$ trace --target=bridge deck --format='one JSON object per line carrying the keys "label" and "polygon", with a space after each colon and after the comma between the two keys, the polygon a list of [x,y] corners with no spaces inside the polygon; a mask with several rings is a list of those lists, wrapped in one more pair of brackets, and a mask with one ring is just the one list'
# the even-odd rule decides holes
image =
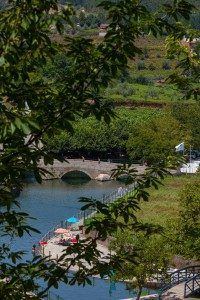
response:
{"label": "bridge deck", "polygon": [[182,283],[181,283],[171,288],[164,293],[163,292],[162,299],[163,300],[168,300],[173,299],[175,300],[184,299],[184,288],[185,282],[184,282]]}
{"label": "bridge deck", "polygon": [[163,292],[162,299],[163,300],[183,300],[181,299],[193,300],[197,299],[197,298],[190,296],[192,297],[189,297],[185,298],[184,295],[184,290],[185,282],[183,282],[171,288],[164,293]]}
{"label": "bridge deck", "polygon": [[[121,164],[117,163],[107,162],[101,161],[100,163],[97,161],[88,160],[74,159],[68,159],[67,162],[60,162],[57,160],[55,160],[53,165],[49,165],[45,166],[43,162],[43,160],[41,160],[39,166],[46,169],[47,170],[52,174],[46,175],[46,179],[58,178],[62,178],[65,174],[74,171],[80,171],[86,173],[91,179],[95,179],[99,174],[106,174],[111,175],[113,171],[112,170],[117,168],[117,166]],[[139,164],[135,164],[134,166],[138,171],[139,175],[140,174],[144,173],[145,167],[146,166],[140,166]]]}

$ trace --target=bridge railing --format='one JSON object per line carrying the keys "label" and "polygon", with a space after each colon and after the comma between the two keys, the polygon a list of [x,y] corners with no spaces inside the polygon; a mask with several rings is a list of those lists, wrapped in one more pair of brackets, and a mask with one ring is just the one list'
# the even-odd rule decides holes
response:
{"label": "bridge railing", "polygon": [[159,293],[161,298],[162,293],[163,293],[172,287],[178,284],[191,279],[195,276],[198,275],[200,275],[200,265],[191,265],[193,266],[188,266],[177,270],[173,272],[164,280],[162,280],[161,285],[160,291]]}
{"label": "bridge railing", "polygon": [[170,279],[170,285],[172,286],[180,283],[195,276],[195,275],[200,273],[200,267],[198,264],[197,266],[193,265],[194,266],[188,266],[184,268],[178,270],[172,273],[171,272]]}
{"label": "bridge railing", "polygon": [[184,289],[184,298],[188,297],[189,295],[193,294],[198,291],[200,292],[200,273],[198,274],[197,274],[193,277],[186,281]]}

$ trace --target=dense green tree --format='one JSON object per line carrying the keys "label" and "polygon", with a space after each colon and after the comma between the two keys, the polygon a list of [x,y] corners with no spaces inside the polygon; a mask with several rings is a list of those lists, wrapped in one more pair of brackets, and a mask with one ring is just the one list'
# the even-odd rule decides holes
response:
{"label": "dense green tree", "polygon": [[74,126],[74,130],[73,134],[70,134],[65,131],[64,130],[46,139],[47,144],[49,149],[59,151],[67,152],[67,150],[74,151],[84,152],[86,153],[93,152],[95,157],[95,151],[104,154],[108,159],[108,153],[112,152],[114,156],[117,150],[119,153],[121,149],[124,152],[126,152],[126,145],[127,141],[133,132],[139,127],[146,122],[154,118],[162,113],[158,110],[153,110],[144,109],[140,110],[136,109],[132,111],[125,109],[115,109],[116,117],[108,125],[104,122],[100,122],[94,118],[81,119],[79,118]]}
{"label": "dense green tree", "polygon": [[145,123],[141,126],[136,128],[134,132],[130,136],[127,142],[127,150],[131,157],[136,158],[141,158],[149,164],[155,163],[158,161],[164,161],[168,157],[175,156],[175,146],[183,140],[187,141],[187,136],[186,132],[182,131],[179,123],[176,119],[169,115],[165,114],[166,115],[157,116],[153,119],[149,120],[149,122]]}
{"label": "dense green tree", "polygon": [[180,218],[178,223],[176,237],[175,242],[179,245],[178,249],[180,253],[187,258],[192,258],[198,260],[200,259],[200,196],[199,198],[200,192],[200,184],[197,180],[196,183],[189,183],[185,186],[180,195]]}
{"label": "dense green tree", "polygon": [[[140,199],[148,199],[147,193],[143,190],[153,185],[157,185],[166,172],[156,168],[148,169],[145,175],[137,181],[134,197],[129,198],[126,202],[121,200],[110,207],[94,201],[88,201],[84,209],[92,206],[103,214],[103,220],[99,221],[94,218],[86,230],[96,230],[97,234],[95,238],[89,238],[66,250],[62,258],[56,263],[48,258],[42,259],[38,256],[33,261],[18,263],[23,255],[22,251],[13,252],[9,245],[13,238],[19,238],[25,234],[35,230],[28,225],[28,215],[16,208],[19,204],[13,193],[14,188],[22,189],[24,177],[27,171],[33,172],[37,181],[41,183],[41,177],[46,172],[37,165],[42,158],[45,164],[52,164],[57,155],[48,151],[45,143],[40,147],[44,134],[51,136],[58,130],[64,129],[69,132],[73,132],[73,125],[77,117],[95,116],[99,121],[103,116],[107,123],[113,115],[112,108],[102,99],[101,90],[127,66],[128,59],[133,57],[141,51],[135,46],[135,38],[151,31],[156,35],[166,33],[171,34],[179,32],[176,22],[178,16],[188,17],[193,7],[182,1],[176,1],[175,6],[170,9],[165,8],[163,14],[156,15],[152,14],[137,1],[122,0],[116,3],[107,1],[102,4],[103,9],[108,10],[109,24],[109,33],[101,43],[95,44],[92,40],[83,38],[66,36],[65,42],[61,44],[51,39],[51,34],[56,32],[62,33],[66,26],[70,26],[74,11],[70,5],[60,9],[56,0],[39,1],[35,0],[11,0],[7,9],[0,11],[0,116],[0,142],[3,150],[0,157],[0,199],[1,209],[0,220],[1,236],[7,235],[9,241],[6,245],[2,240],[0,247],[0,299],[20,299],[39,298],[52,286],[57,287],[59,281],[69,284],[84,284],[88,282],[88,277],[95,274],[110,275],[113,268],[118,268],[123,257],[111,256],[108,263],[100,259],[100,254],[96,247],[98,239],[104,240],[112,233],[126,224],[122,224],[116,216],[120,216],[126,223],[131,217],[134,221],[132,227],[138,225],[131,210],[138,205]],[[53,59],[60,52],[65,53],[70,63],[61,79],[48,80],[40,76],[41,68],[45,68],[49,60]],[[38,279],[43,279],[48,285],[42,292],[38,293]],[[68,272],[72,265],[78,265],[78,272],[74,273],[72,278],[68,279]],[[89,271],[86,267],[83,259],[92,267]],[[166,15],[170,18],[170,23],[167,22]],[[181,29],[180,35],[184,33]]]}
{"label": "dense green tree", "polygon": [[189,132],[190,138],[188,141],[190,145],[191,145],[193,149],[200,149],[200,102],[195,102],[197,103],[189,103],[191,104],[185,103],[177,103],[172,106],[172,114],[180,123],[182,128],[187,131]]}
{"label": "dense green tree", "polygon": [[117,252],[126,254],[127,253],[132,254],[134,259],[134,263],[128,261],[122,266],[123,270],[122,272],[116,274],[116,278],[125,280],[129,282],[129,286],[134,289],[137,288],[138,290],[137,298],[135,299],[140,299],[142,288],[148,284],[151,279],[155,279],[159,276],[165,277],[167,273],[167,269],[169,266],[171,258],[171,250],[169,246],[166,242],[162,235],[158,234],[154,234],[146,235],[125,230],[125,232],[121,232],[117,233],[113,242],[112,243],[112,248]]}

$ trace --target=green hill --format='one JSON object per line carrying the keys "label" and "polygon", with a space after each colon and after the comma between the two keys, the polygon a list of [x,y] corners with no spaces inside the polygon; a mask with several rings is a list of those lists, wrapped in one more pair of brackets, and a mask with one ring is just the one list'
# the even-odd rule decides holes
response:
{"label": "green hill", "polygon": [[[81,6],[90,7],[94,7],[100,3],[102,1],[100,0],[70,0],[71,3],[77,6],[77,5]],[[165,3],[170,1],[164,0],[142,0],[142,3],[146,5],[151,9],[153,10],[157,8],[164,3]],[[198,0],[189,0],[187,1],[199,7],[200,7],[200,1]],[[63,0],[59,1],[63,3],[69,2],[70,1]]]}
{"label": "green hill", "polygon": [[[60,0],[60,3],[63,4],[70,2],[77,7],[84,7],[88,10],[94,9],[102,0],[67,0],[69,1],[64,0]],[[164,3],[171,2],[168,0],[142,0],[142,3],[147,6],[150,10],[154,11],[157,9]],[[191,24],[193,28],[200,29],[200,11],[198,11],[194,13],[190,21]],[[200,1],[198,0],[186,0],[189,2],[194,5],[199,9],[200,9]]]}
{"label": "green hill", "polygon": [[0,9],[4,8],[6,6],[7,2],[7,0],[0,0]]}

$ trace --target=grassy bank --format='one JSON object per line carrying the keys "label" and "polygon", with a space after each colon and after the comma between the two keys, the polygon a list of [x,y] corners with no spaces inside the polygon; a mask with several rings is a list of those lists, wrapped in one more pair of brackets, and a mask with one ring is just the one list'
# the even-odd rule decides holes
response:
{"label": "grassy bank", "polygon": [[141,210],[138,214],[139,219],[142,219],[143,221],[155,223],[160,225],[165,226],[170,222],[172,222],[177,219],[179,213],[180,207],[179,202],[181,189],[183,188],[185,184],[199,180],[200,182],[200,176],[196,175],[183,175],[181,176],[167,177],[164,181],[164,186],[159,187],[159,190],[151,189],[150,194],[151,194],[149,202],[145,202],[141,203]]}

